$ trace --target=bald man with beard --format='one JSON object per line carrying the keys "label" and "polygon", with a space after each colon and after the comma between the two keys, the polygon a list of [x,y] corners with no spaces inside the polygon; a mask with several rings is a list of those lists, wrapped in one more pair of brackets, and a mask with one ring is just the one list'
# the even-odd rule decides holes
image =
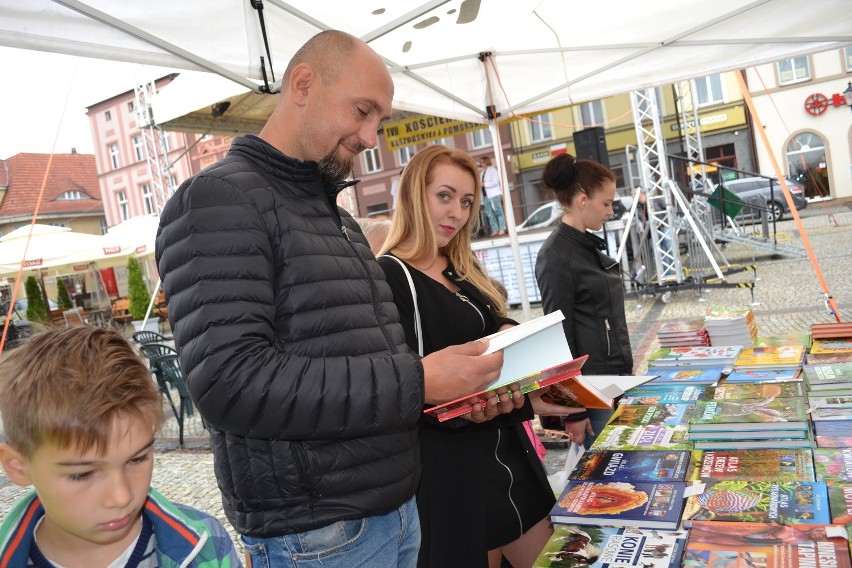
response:
{"label": "bald man with beard", "polygon": [[[285,73],[278,105],[259,135],[235,138],[226,157],[183,183],[162,212],[155,253],[169,307],[169,318],[190,392],[209,430],[225,514],[241,537],[251,561],[257,566],[407,566],[415,566],[421,533],[413,497],[419,476],[418,419],[425,403],[439,404],[480,390],[499,375],[503,354],[481,356],[487,346],[479,341],[451,347],[422,358],[409,351],[390,289],[353,217],[336,205],[336,195],[348,185],[354,159],[363,149],[375,147],[380,123],[390,115],[394,87],[385,63],[365,43],[343,32],[327,31],[314,36],[294,56]],[[514,409],[510,399],[473,410],[468,418],[479,422]]]}

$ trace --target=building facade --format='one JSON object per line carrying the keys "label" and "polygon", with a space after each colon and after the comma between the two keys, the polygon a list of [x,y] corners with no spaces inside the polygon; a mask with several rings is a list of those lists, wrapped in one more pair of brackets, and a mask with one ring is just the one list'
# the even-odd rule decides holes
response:
{"label": "building facade", "polygon": [[[129,90],[94,104],[87,108],[93,139],[98,178],[108,226],[112,226],[138,215],[158,214],[166,200],[184,180],[204,167],[224,157],[230,145],[230,138],[219,136],[204,136],[196,134],[163,131],[163,153],[168,163],[168,171],[164,171],[163,178],[164,194],[158,195],[147,160],[145,134],[137,125],[137,98],[134,90]],[[158,90],[173,80],[176,75],[170,75],[155,81]]]}
{"label": "building facade", "polygon": [[806,55],[749,68],[746,72],[747,82],[758,114],[766,132],[770,148],[757,143],[757,154],[761,174],[776,176],[769,156],[770,152],[777,157],[783,175],[790,176],[804,185],[808,200],[820,200],[836,198],[852,199],[852,176],[849,171],[852,160],[852,114],[842,92],[852,88],[852,46],[847,48]]}

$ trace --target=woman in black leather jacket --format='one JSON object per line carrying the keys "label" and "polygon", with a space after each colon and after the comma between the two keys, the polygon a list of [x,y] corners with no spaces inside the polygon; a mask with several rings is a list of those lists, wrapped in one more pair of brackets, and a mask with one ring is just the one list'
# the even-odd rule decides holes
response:
{"label": "woman in black leather jacket", "polygon": [[[563,328],[573,356],[588,354],[589,358],[583,368],[583,375],[626,375],[632,373],[633,363],[624,306],[623,285],[617,262],[605,254],[605,242],[588,230],[600,230],[607,218],[613,213],[612,204],[615,198],[615,178],[611,171],[592,160],[576,159],[567,153],[552,159],[545,167],[541,181],[544,186],[554,191],[563,209],[562,221],[539,250],[536,263],[536,276],[541,293],[544,314],[561,309],[564,315]],[[574,443],[590,445],[594,435],[599,434],[612,412],[608,410],[588,410],[587,414],[573,415],[564,424]]]}

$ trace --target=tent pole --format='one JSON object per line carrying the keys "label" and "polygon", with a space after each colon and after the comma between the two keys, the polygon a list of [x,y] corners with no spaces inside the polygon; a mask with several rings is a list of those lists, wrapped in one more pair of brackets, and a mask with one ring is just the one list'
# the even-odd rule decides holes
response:
{"label": "tent pole", "polygon": [[147,322],[150,318],[151,313],[158,294],[160,290],[161,284],[161,280],[162,279],[158,278],[157,283],[151,297],[145,316],[143,320],[142,329],[145,329]]}

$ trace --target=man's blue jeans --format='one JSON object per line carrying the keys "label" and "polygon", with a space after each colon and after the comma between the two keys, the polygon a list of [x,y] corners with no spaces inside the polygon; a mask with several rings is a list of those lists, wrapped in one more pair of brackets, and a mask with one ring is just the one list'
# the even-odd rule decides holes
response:
{"label": "man's blue jeans", "polygon": [[392,568],[412,568],[416,566],[420,543],[420,526],[415,499],[411,498],[396,510],[384,515],[337,522],[316,530],[270,538],[240,537],[251,558],[253,568],[366,568],[371,567]]}

